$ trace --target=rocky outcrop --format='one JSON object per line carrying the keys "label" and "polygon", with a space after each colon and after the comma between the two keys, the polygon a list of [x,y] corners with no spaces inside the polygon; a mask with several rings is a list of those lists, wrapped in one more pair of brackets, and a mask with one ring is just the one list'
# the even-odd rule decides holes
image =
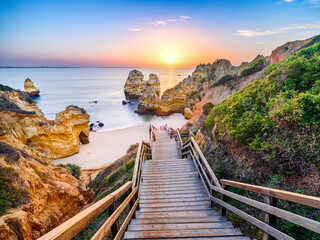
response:
{"label": "rocky outcrop", "polygon": [[[6,214],[0,217],[0,239],[23,239],[27,240],[36,239],[68,219],[78,213],[86,203],[86,196],[90,196],[90,191],[86,189],[86,185],[74,177],[67,169],[55,166],[46,155],[53,157],[74,153],[73,145],[79,144],[80,138],[84,141],[88,141],[88,133],[87,128],[89,116],[80,109],[74,107],[70,107],[58,114],[55,121],[49,121],[44,118],[43,114],[24,92],[20,92],[0,84],[0,176],[2,182],[5,178],[6,184],[1,187],[0,215]],[[6,188],[11,189],[6,192]]]}
{"label": "rocky outcrop", "polygon": [[304,40],[300,40],[289,42],[283,45],[278,47],[274,50],[272,52],[269,58],[270,62],[270,64],[278,63],[279,62],[285,58],[289,56],[294,52],[298,50],[303,46],[311,41],[318,36],[315,36]]}
{"label": "rocky outcrop", "polygon": [[138,109],[134,112],[139,113],[146,113],[148,112],[153,113],[157,113],[155,112],[160,111],[158,108],[158,103],[160,100],[159,92],[155,87],[148,83],[145,88],[142,94],[139,99],[139,102]]}
{"label": "rocky outcrop", "polygon": [[32,99],[29,99],[18,91],[16,91],[10,88],[5,89],[3,85],[0,86],[0,102],[1,118],[10,125],[9,131],[20,141],[29,147],[43,153],[48,157],[52,159],[65,157],[79,152],[79,143],[89,143],[89,133],[90,129],[89,122],[89,115],[82,109],[75,106],[69,106],[63,111],[57,114],[54,121],[47,120],[39,108],[33,103]]}
{"label": "rocky outcrop", "polygon": [[146,81],[144,80],[144,76],[141,71],[135,70],[131,70],[133,71],[130,71],[129,75],[124,87],[124,91],[126,98],[126,99],[137,100],[141,97],[144,92],[147,85],[153,87],[153,88],[158,95],[160,95],[160,90],[161,92],[160,85],[160,81],[156,74],[151,73],[148,80]]}
{"label": "rocky outcrop", "polygon": [[38,96],[40,92],[39,89],[34,86],[34,84],[30,78],[27,78],[24,83],[24,91],[30,96]]}
{"label": "rocky outcrop", "polygon": [[130,71],[130,72],[124,87],[124,92],[127,99],[139,99],[146,85],[146,83],[144,80],[144,76],[141,71],[135,70]]}

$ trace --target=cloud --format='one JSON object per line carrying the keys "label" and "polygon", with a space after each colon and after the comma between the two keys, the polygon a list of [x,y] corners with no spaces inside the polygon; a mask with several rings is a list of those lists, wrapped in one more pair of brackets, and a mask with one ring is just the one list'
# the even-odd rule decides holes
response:
{"label": "cloud", "polygon": [[151,24],[156,25],[167,25],[167,22],[166,21],[158,20],[156,21],[151,23]]}
{"label": "cloud", "polygon": [[143,29],[137,28],[131,28],[126,30],[134,32],[143,31]]}
{"label": "cloud", "polygon": [[184,19],[184,20],[192,18],[189,16],[180,16],[180,19]]}
{"label": "cloud", "polygon": [[317,23],[301,24],[296,24],[285,27],[275,29],[267,30],[256,29],[252,30],[238,30],[237,33],[233,34],[234,35],[249,37],[257,37],[270,35],[274,35],[286,32],[287,31],[301,29],[309,29],[320,28],[320,22],[315,22]]}
{"label": "cloud", "polygon": [[320,0],[309,0],[310,3],[316,5],[320,5]]}
{"label": "cloud", "polygon": [[291,3],[295,0],[284,0],[286,2]]}
{"label": "cloud", "polygon": [[161,20],[157,20],[153,22],[150,23],[157,26],[163,25],[161,26],[164,26],[170,24],[168,23],[179,22],[188,22],[191,17],[186,15],[183,15],[176,18],[174,17],[167,18],[169,19]]}

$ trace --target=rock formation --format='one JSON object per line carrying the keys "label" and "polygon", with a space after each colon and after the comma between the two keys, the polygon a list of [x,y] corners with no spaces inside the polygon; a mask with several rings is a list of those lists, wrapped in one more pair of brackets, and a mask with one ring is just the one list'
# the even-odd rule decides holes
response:
{"label": "rock formation", "polygon": [[166,115],[177,112],[180,113],[185,113],[185,109],[188,109],[188,113],[184,116],[189,119],[192,115],[192,110],[194,105],[201,100],[209,86],[224,76],[229,75],[239,75],[242,70],[250,64],[248,63],[243,63],[240,67],[236,67],[231,64],[230,61],[224,59],[220,59],[211,64],[204,64],[198,65],[193,73],[179,83],[174,87],[165,91],[159,100],[155,98],[147,99],[150,94],[146,94],[143,98],[139,98],[138,113],[142,113],[152,112],[159,115]]}
{"label": "rock formation", "polygon": [[315,36],[304,40],[300,40],[289,42],[283,45],[278,47],[274,50],[272,52],[270,56],[270,64],[278,63],[279,62],[285,58],[289,56],[294,52],[298,50],[303,46],[311,41],[318,36]]}
{"label": "rock formation", "polygon": [[[23,239],[27,240],[36,239],[68,219],[78,213],[86,203],[86,197],[90,193],[84,184],[77,179],[66,169],[53,165],[47,156],[54,158],[76,153],[79,141],[88,142],[88,127],[89,116],[80,109],[74,107],[70,107],[58,114],[55,121],[48,121],[40,110],[25,92],[17,91],[0,84],[0,175],[1,181],[8,180],[6,185],[1,187],[0,216],[0,239]],[[13,191],[2,192],[8,187]]]}
{"label": "rock formation", "polygon": [[151,73],[148,80],[146,81],[144,80],[144,76],[141,72],[141,71],[136,70],[132,70],[129,74],[128,78],[124,87],[124,92],[127,99],[138,100],[142,95],[147,85],[152,86],[157,94],[159,95],[161,90],[160,87],[160,81],[156,74]]}
{"label": "rock formation", "polygon": [[63,111],[57,114],[55,121],[50,121],[46,119],[40,109],[35,105],[30,97],[23,95],[23,92],[16,91],[8,87],[0,85],[0,104],[1,118],[11,126],[10,130],[17,139],[31,148],[43,153],[48,157],[52,159],[65,157],[79,152],[79,143],[81,142],[85,144],[89,142],[89,133],[90,129],[89,122],[89,116],[84,110],[74,106],[69,106]]}
{"label": "rock formation", "polygon": [[27,78],[24,83],[24,91],[30,96],[38,96],[40,92],[39,89],[34,86],[34,84],[30,78]]}
{"label": "rock formation", "polygon": [[124,87],[124,92],[127,99],[138,99],[141,95],[146,85],[146,83],[144,80],[144,76],[141,71],[135,70],[130,71],[130,72]]}

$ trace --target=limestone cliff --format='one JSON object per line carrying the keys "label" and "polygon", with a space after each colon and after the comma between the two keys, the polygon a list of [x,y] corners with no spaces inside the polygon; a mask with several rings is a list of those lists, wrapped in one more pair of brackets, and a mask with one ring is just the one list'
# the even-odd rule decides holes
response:
{"label": "limestone cliff", "polygon": [[28,96],[24,96],[23,93],[1,85],[0,88],[0,104],[1,118],[11,126],[9,131],[20,141],[29,147],[43,153],[48,157],[52,159],[65,157],[79,152],[79,143],[89,143],[89,133],[90,129],[89,124],[89,115],[82,109],[72,106],[67,107],[65,110],[57,114],[54,121],[47,120],[41,111]]}
{"label": "limestone cliff", "polygon": [[59,157],[75,153],[80,140],[88,141],[88,128],[89,116],[79,109],[71,107],[58,114],[55,121],[47,121],[41,111],[25,93],[0,84],[0,180],[1,184],[0,193],[1,197],[0,206],[0,227],[0,239],[36,239],[42,235],[79,212],[86,203],[86,196],[88,192],[85,185],[77,179],[66,169],[53,165],[48,157]]}
{"label": "limestone cliff", "polygon": [[228,75],[233,76],[238,76],[244,68],[250,64],[245,62],[238,67],[232,65],[229,60],[221,59],[211,64],[204,64],[198,65],[194,72],[171,89],[167,89],[159,99],[153,98],[152,102],[146,97],[140,98],[137,113],[143,113],[152,112],[159,115],[165,115],[176,112],[185,113],[185,109],[187,108],[186,118],[190,118],[192,115],[192,110],[195,104],[201,100],[209,86],[213,84],[224,76]]}
{"label": "limestone cliff", "polygon": [[27,78],[24,83],[24,89],[26,93],[30,96],[38,96],[40,92],[39,89],[34,86],[34,84],[30,78]]}

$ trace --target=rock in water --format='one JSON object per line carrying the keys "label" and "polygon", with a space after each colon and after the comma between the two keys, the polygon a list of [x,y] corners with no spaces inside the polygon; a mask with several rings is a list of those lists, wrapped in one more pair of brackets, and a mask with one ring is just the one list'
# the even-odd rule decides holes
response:
{"label": "rock in water", "polygon": [[132,99],[137,100],[142,95],[142,91],[143,91],[146,85],[146,81],[144,81],[144,76],[141,71],[135,70],[130,71],[130,72],[124,87],[124,92],[127,99]]}
{"label": "rock in water", "polygon": [[24,89],[26,93],[30,96],[39,96],[40,91],[34,86],[34,84],[30,78],[27,78],[24,83]]}

